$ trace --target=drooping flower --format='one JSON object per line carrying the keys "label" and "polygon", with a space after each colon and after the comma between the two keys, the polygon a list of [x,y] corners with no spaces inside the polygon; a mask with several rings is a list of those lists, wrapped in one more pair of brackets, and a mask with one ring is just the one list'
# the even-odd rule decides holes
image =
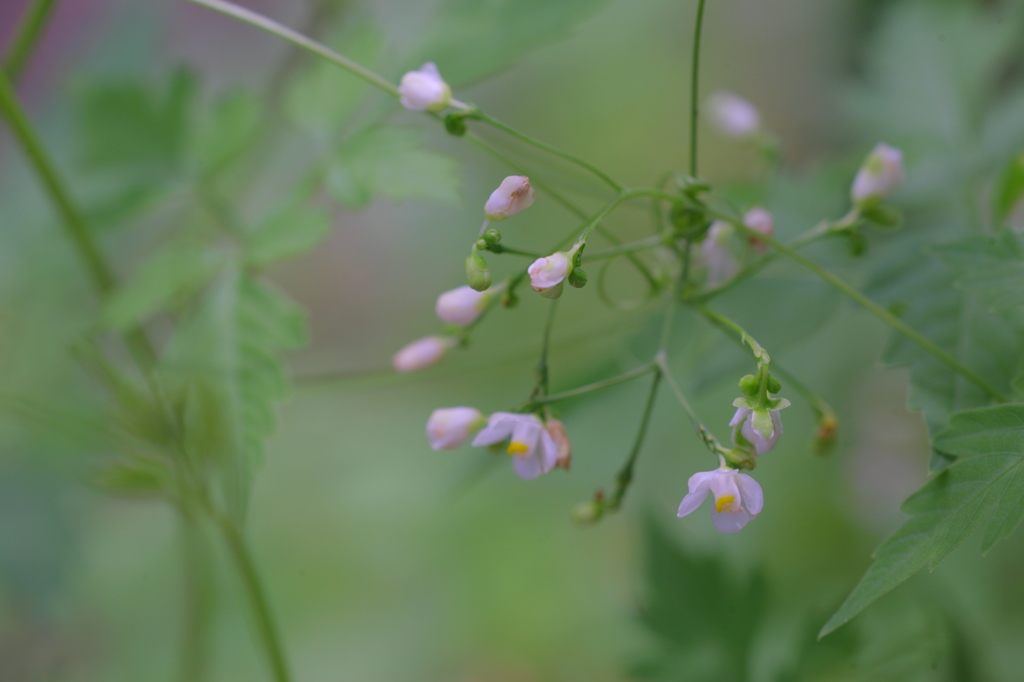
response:
{"label": "drooping flower", "polygon": [[695,511],[711,492],[714,497],[714,504],[711,512],[713,524],[718,531],[727,534],[732,534],[738,532],[761,512],[763,507],[763,491],[755,479],[734,469],[724,467],[712,471],[695,473],[688,481],[688,493],[682,500],[679,506],[677,516],[681,518]]}
{"label": "drooping flower", "polygon": [[465,443],[477,431],[486,423],[487,419],[476,408],[466,407],[453,407],[451,408],[440,408],[433,411],[426,425],[426,433],[432,449],[436,450],[447,449],[456,449]]}
{"label": "drooping flower", "polygon": [[[751,229],[767,237],[772,237],[774,233],[773,215],[765,209],[760,207],[756,207],[747,211],[743,218],[743,223]],[[750,240],[752,246],[757,250],[762,252],[768,247],[765,243],[755,237],[751,237]]]}
{"label": "drooping flower", "polygon": [[402,106],[411,111],[429,111],[434,112],[442,110],[448,106],[451,100],[451,91],[449,86],[442,78],[434,62],[427,62],[418,70],[408,72],[403,75],[398,89]]}
{"label": "drooping flower", "polygon": [[395,370],[402,373],[407,373],[428,367],[435,364],[441,360],[445,354],[456,342],[455,338],[445,336],[433,335],[416,340],[406,345],[393,356],[392,363]]}
{"label": "drooping flower", "polygon": [[707,272],[706,283],[708,287],[716,286],[732,278],[738,270],[738,263],[727,246],[735,228],[723,221],[715,221],[711,226],[701,245],[701,251]]}
{"label": "drooping flower", "polygon": [[851,197],[857,207],[868,208],[884,199],[898,189],[905,179],[902,151],[883,143],[878,143],[867,157],[856,175],[851,190]]}
{"label": "drooping flower", "polygon": [[495,222],[502,221],[531,206],[534,200],[534,191],[526,176],[508,176],[500,183],[499,187],[492,192],[485,204],[485,214],[488,221]]}
{"label": "drooping flower", "polygon": [[760,116],[757,109],[747,100],[735,93],[724,91],[717,91],[708,97],[705,110],[709,119],[724,135],[737,138],[746,138],[752,136],[760,130]]}
{"label": "drooping flower", "polygon": [[496,292],[494,287],[483,291],[477,291],[470,286],[465,285],[445,292],[438,297],[435,307],[436,314],[442,321],[462,327],[472,324],[486,308]]}
{"label": "drooping flower", "polygon": [[489,446],[508,440],[507,453],[513,457],[513,466],[517,474],[527,481],[549,472],[555,467],[558,457],[558,447],[540,419],[535,415],[498,412],[490,416],[487,426],[478,433],[472,442],[472,446]]}
{"label": "drooping flower", "polygon": [[[733,441],[737,446],[742,447],[746,444],[752,445],[757,455],[763,455],[772,449],[783,432],[780,410],[789,407],[790,403],[787,399],[775,399],[769,407],[751,407],[749,399],[739,398],[734,403],[737,409],[729,425],[733,427]],[[737,436],[742,436],[742,441]]]}
{"label": "drooping flower", "polygon": [[574,261],[577,251],[581,248],[581,244],[577,244],[568,252],[557,252],[551,255],[537,259],[528,268],[532,288],[546,298],[555,299],[561,295],[565,280],[572,272],[574,268]]}

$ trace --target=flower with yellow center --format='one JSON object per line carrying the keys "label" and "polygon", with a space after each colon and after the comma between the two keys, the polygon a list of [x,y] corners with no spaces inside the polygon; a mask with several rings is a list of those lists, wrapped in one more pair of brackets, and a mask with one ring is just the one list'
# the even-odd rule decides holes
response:
{"label": "flower with yellow center", "polygon": [[555,467],[558,459],[558,447],[540,419],[535,415],[498,412],[490,416],[487,426],[478,433],[472,442],[472,446],[490,446],[508,440],[507,453],[513,457],[513,467],[518,475],[525,480],[532,479],[549,472]]}
{"label": "flower with yellow center", "polygon": [[712,521],[718,531],[728,534],[736,533],[761,512],[763,505],[763,493],[761,487],[753,478],[734,469],[724,467],[712,471],[695,473],[688,481],[688,493],[680,503],[677,516],[681,518],[695,511],[710,493],[714,496],[714,505],[712,511]]}

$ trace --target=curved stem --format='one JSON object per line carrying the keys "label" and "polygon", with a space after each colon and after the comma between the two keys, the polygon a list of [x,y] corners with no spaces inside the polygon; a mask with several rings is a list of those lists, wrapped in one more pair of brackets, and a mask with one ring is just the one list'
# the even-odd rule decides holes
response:
{"label": "curved stem", "polygon": [[533,403],[539,405],[548,404],[575,397],[623,383],[647,374],[656,369],[656,363],[649,363],[619,375],[595,382],[562,392],[537,398]]}
{"label": "curved stem", "polygon": [[618,509],[632,481],[636,462],[646,436],[662,376],[662,372],[656,370],[643,411],[639,428],[628,458],[616,477],[616,487],[609,499],[604,502],[605,509],[612,510]]}
{"label": "curved stem", "polygon": [[587,254],[587,261],[600,260],[633,253],[649,249],[664,244],[664,239],[659,235],[631,242],[622,243],[610,248],[592,252]]}
{"label": "curved stem", "polygon": [[30,57],[38,43],[51,16],[59,0],[34,0],[32,4],[26,9],[5,57],[3,67],[12,82],[17,82],[23,73]]}
{"label": "curved stem", "polygon": [[624,187],[602,171],[591,164],[577,157],[522,132],[498,120],[483,112],[479,112],[479,120],[508,134],[528,144],[572,163],[590,172],[607,184],[614,190],[620,193]]}
{"label": "curved stem", "polygon": [[531,397],[531,402],[539,397],[547,394],[549,385],[549,374],[548,357],[549,353],[551,336],[558,299],[553,299],[550,304],[547,319],[544,328],[542,338],[542,346],[540,355],[536,370],[537,378],[536,384]]}
{"label": "curved stem", "polygon": [[281,38],[328,60],[343,68],[372,85],[397,97],[399,92],[396,86],[373,71],[311,39],[302,34],[260,14],[224,0],[188,0],[195,4],[203,6],[251,25]]}
{"label": "curved stem", "polygon": [[920,334],[890,312],[826,269],[789,247],[748,227],[738,220],[726,218],[735,226],[749,236],[754,237],[768,244],[774,249],[803,266],[850,298],[858,303],[868,311],[945,364],[998,402],[1006,402],[1008,398],[940,347]]}
{"label": "curved stem", "polygon": [[696,16],[691,65],[691,99],[690,122],[690,152],[689,171],[692,176],[697,177],[698,161],[698,143],[699,83],[700,47],[702,34],[705,0],[698,0],[697,14]]}
{"label": "curved stem", "polygon": [[273,675],[274,682],[289,682],[290,678],[282,645],[254,562],[244,537],[238,526],[230,520],[223,518],[218,523],[240,576],[246,597],[251,608],[259,638]]}

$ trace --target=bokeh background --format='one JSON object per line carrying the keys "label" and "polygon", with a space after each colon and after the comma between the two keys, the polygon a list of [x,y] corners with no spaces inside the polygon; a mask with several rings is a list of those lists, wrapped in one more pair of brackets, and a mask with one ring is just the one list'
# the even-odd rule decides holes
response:
{"label": "bokeh background", "polygon": [[[662,394],[624,511],[588,528],[571,523],[570,510],[613,480],[634,436],[646,389],[642,380],[560,405],[575,451],[572,470],[525,483],[483,451],[431,452],[423,436],[424,421],[435,407],[466,404],[490,412],[519,405],[531,388],[545,305],[533,295],[488,319],[469,349],[418,375],[397,377],[388,370],[391,353],[409,340],[439,330],[432,308],[437,293],[461,284],[465,247],[479,226],[479,207],[506,169],[415,115],[395,110],[390,120],[427,130],[428,145],[459,159],[460,203],[378,201],[361,211],[336,209],[336,227],[319,249],[273,270],[273,278],[308,309],[313,345],[289,359],[296,385],[255,486],[248,529],[298,680],[504,682],[662,680],[1017,680],[1024,665],[1023,548],[1017,536],[982,557],[971,540],[932,573],[916,577],[820,644],[814,634],[863,573],[873,547],[902,522],[898,504],[925,480],[929,451],[923,418],[906,408],[907,371],[878,365],[888,334],[879,323],[800,271],[781,265],[721,299],[719,308],[744,324],[778,359],[835,406],[841,420],[837,447],[827,457],[811,454],[814,416],[798,398],[786,413],[786,436],[756,470],[766,494],[765,512],[738,536],[717,535],[703,510],[681,521],[674,513],[690,475],[713,464],[666,391]],[[783,239],[843,213],[847,185],[860,159],[881,136],[904,135],[912,170],[966,143],[945,129],[947,70],[989,48],[994,25],[1024,37],[1021,3],[956,0],[713,0],[708,3],[702,90],[731,89],[752,100],[783,144],[784,167],[773,174],[751,151],[702,125],[702,174],[740,200],[767,203]],[[89,463],[103,451],[94,438],[27,429],[12,411],[0,420],[0,679],[11,682],[176,680],[183,614],[182,539],[173,510],[155,501],[110,498],[88,483]],[[510,67],[455,94],[539,137],[579,154],[628,184],[653,184],[664,170],[685,167],[690,46],[695,1],[607,0],[558,40],[539,46]],[[64,0],[23,80],[20,92],[78,191],[103,192],[78,161],[78,102],[91,83],[110,78],[162,84],[180,64],[194,68],[208,93],[241,87],[260,93],[267,108],[281,108],[281,88],[270,75],[292,52],[278,40],[184,2],[147,0]],[[93,409],[67,349],[88,322],[92,303],[79,268],[23,160],[0,127],[0,383],[7,394],[27,392],[87,414]],[[605,306],[592,286],[563,297],[551,354],[553,390],[569,388],[642,363],[654,347],[660,303],[620,312]],[[724,436],[738,377],[749,371],[747,356],[684,313],[674,329],[673,365],[708,426]],[[254,0],[243,4],[324,38],[347,22],[372,20],[384,29],[395,56],[416,38],[436,2]],[[207,568],[210,581],[209,680],[252,681],[266,676],[237,585],[224,557],[214,554]],[[283,125],[281,150],[236,201],[244,208],[302,176],[314,145]],[[104,228],[101,239],[124,272],[175,226],[173,213]],[[864,92],[891,73],[895,63],[923,89],[902,128],[886,128]],[[503,229],[508,243],[539,246],[571,229],[574,219],[540,193],[536,205]],[[591,206],[604,195],[588,179],[495,136],[488,136]],[[833,244],[811,253],[859,283],[893,237],[880,235],[860,261]],[[994,58],[993,98],[1011,90],[1019,71],[1020,39]],[[644,236],[650,221],[644,207],[619,211],[609,223],[622,237]],[[950,188],[953,179],[911,183],[908,211]],[[0,45],[8,40],[26,0],[0,2]],[[624,300],[642,292],[625,267],[614,266],[610,281]],[[909,220],[909,238],[930,244],[929,224]],[[964,107],[978,121],[990,105],[978,95]],[[498,275],[521,263],[491,258]]]}

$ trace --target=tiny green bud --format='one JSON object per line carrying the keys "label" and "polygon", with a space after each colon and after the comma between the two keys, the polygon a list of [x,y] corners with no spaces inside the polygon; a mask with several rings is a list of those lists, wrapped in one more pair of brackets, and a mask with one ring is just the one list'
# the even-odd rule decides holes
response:
{"label": "tiny green bud", "polygon": [[484,291],[490,287],[492,282],[491,274],[485,260],[474,247],[466,261],[466,274],[468,283],[471,288],[477,291]]}
{"label": "tiny green bud", "polygon": [[587,283],[588,277],[585,271],[577,267],[571,271],[567,279],[568,283],[575,288],[583,288]]}
{"label": "tiny green bud", "polygon": [[482,236],[482,241],[484,241],[488,247],[492,247],[501,241],[502,236],[499,230],[495,228],[488,228]]}
{"label": "tiny green bud", "polygon": [[593,523],[602,517],[604,509],[602,505],[596,501],[587,501],[576,506],[572,512],[572,520],[581,524],[586,524]]}
{"label": "tiny green bud", "polygon": [[474,243],[474,248],[478,250],[488,250],[489,244],[485,239],[481,238]]}
{"label": "tiny green bud", "polygon": [[465,122],[466,115],[461,112],[455,112],[447,115],[444,119],[445,128],[448,133],[454,136],[463,136],[467,131],[467,126]]}
{"label": "tiny green bud", "polygon": [[756,396],[760,388],[760,380],[758,376],[754,375],[745,375],[739,382],[738,386],[743,393],[751,397]]}
{"label": "tiny green bud", "polygon": [[767,388],[769,393],[776,394],[780,392],[782,387],[781,384],[775,377],[769,376],[767,384]]}

